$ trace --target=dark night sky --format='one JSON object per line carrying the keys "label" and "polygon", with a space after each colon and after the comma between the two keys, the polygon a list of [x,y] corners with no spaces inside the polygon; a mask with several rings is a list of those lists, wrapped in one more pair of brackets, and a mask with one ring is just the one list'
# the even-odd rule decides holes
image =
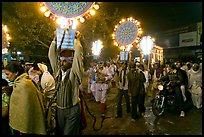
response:
{"label": "dark night sky", "polygon": [[132,16],[133,18],[138,19],[141,23],[143,30],[147,33],[153,33],[159,31],[171,29],[193,24],[202,21],[202,2],[105,2],[102,4],[108,8],[113,8],[118,7],[123,16],[119,20],[118,18],[119,22],[122,18],[127,18]]}

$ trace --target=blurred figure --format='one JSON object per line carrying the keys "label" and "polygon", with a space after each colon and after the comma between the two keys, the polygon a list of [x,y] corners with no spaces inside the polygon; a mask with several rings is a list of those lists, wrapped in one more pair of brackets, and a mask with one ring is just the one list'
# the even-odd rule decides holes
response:
{"label": "blurred figure", "polygon": [[128,92],[130,92],[131,96],[131,104],[132,102],[131,107],[132,107],[131,112],[132,121],[136,120],[138,117],[137,108],[139,104],[139,75],[136,69],[136,64],[133,62],[131,62],[129,66],[130,67],[129,70],[128,75],[127,73],[128,77]]}
{"label": "blurred figure", "polygon": [[33,67],[29,69],[28,74],[30,78],[36,82],[39,87],[40,85],[40,77],[36,70],[34,70],[34,67],[37,68],[37,62],[34,62],[33,65]]}
{"label": "blurred figure", "polygon": [[109,76],[103,72],[104,69],[102,65],[98,68],[96,75],[97,75],[96,82],[96,89],[95,98],[96,102],[100,102],[100,108],[101,116],[105,116],[106,104],[105,105],[106,101],[106,96],[108,88],[107,80],[108,82],[109,80]]}
{"label": "blurred figure", "polygon": [[95,83],[96,81],[95,75],[96,69],[95,63],[93,61],[90,65],[90,67],[86,72],[87,75],[88,73],[88,82],[87,80],[88,84],[88,99],[91,100],[92,100],[92,98],[94,95],[93,91],[91,89],[91,85]]}
{"label": "blurred figure", "polygon": [[122,100],[123,96],[125,97],[126,107],[126,112],[129,113],[130,113],[130,101],[128,93],[128,79],[127,75],[129,71],[128,67],[127,66],[127,62],[125,62],[123,63],[121,68],[119,68],[119,77],[118,92],[117,108],[117,116],[115,116],[119,118],[122,117]]}
{"label": "blurred figure", "polygon": [[166,76],[167,74],[170,70],[170,64],[171,63],[167,62],[166,61],[165,66],[163,69],[163,76]]}
{"label": "blurred figure", "polygon": [[27,73],[25,73],[24,69],[20,63],[16,62],[10,62],[5,68],[5,72],[6,76],[9,81],[14,81],[13,91],[10,98],[9,117],[9,124],[14,131],[15,136],[16,135],[21,134],[40,134],[44,135],[47,134],[46,131],[45,121],[44,114],[45,110],[43,104],[43,94],[39,91],[40,89],[39,88],[33,80],[29,77]]}
{"label": "blurred figure", "polygon": [[189,69],[188,68],[187,64],[185,63],[181,63],[183,64],[180,68],[186,72],[187,73]]}
{"label": "blurred figure", "polygon": [[161,68],[159,63],[157,61],[154,65],[153,69],[150,71],[152,83],[151,88],[152,95],[154,98],[156,93],[154,92],[155,90],[155,88],[156,90],[159,83],[158,82],[161,78],[163,74],[163,69]]}
{"label": "blurred figure", "polygon": [[8,84],[8,81],[4,79],[2,79],[2,135],[12,135],[12,133],[11,129],[9,125],[9,109],[10,97],[13,89],[11,85],[10,87]]}
{"label": "blurred figure", "polygon": [[27,62],[25,64],[25,69],[26,73],[30,74],[29,73],[29,70],[33,67],[33,63]]}
{"label": "blurred figure", "polygon": [[46,65],[41,63],[37,63],[37,65],[33,67],[33,71],[35,71],[35,73],[39,75],[40,79],[39,81],[41,89],[41,92],[44,94],[45,98],[45,105],[44,103],[46,110],[46,116],[48,123],[47,122],[49,130],[51,130],[49,134],[55,134],[56,126],[56,94],[55,85],[55,81],[52,75],[50,74]]}
{"label": "blurred figure", "polygon": [[184,78],[180,71],[178,70],[175,64],[171,64],[169,73],[167,75],[167,81],[170,81],[171,85],[173,88],[173,89],[175,92],[176,101],[178,105],[178,111],[180,112],[180,116],[183,117],[185,116],[184,107],[184,102],[181,90],[181,88],[180,88],[182,83],[184,80]]}
{"label": "blurred figure", "polygon": [[186,95],[187,93],[186,92],[188,85],[188,77],[186,71],[182,70],[181,67],[183,66],[181,62],[179,61],[176,62],[176,67],[179,74],[178,76],[182,77],[179,79],[181,80],[180,83],[181,86],[180,86],[183,98],[184,102],[187,100]]}
{"label": "blurred figure", "polygon": [[143,70],[144,72],[144,65],[142,64],[141,63],[138,67],[138,71],[139,85],[139,112],[143,117],[146,109],[144,105],[145,101],[145,85],[144,85],[146,81],[146,80]]}
{"label": "blurred figure", "polygon": [[194,63],[191,69],[191,70],[188,71],[188,87],[191,94],[192,100],[195,107],[199,109],[202,108],[202,72],[199,65],[200,64]]}

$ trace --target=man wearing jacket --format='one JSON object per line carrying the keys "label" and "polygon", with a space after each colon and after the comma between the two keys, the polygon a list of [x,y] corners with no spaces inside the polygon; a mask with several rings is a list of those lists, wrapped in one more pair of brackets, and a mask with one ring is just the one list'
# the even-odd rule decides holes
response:
{"label": "man wearing jacket", "polygon": [[57,95],[57,119],[58,123],[57,124],[58,130],[57,132],[62,135],[76,135],[80,134],[80,127],[81,111],[79,93],[79,85],[81,84],[82,80],[82,76],[84,71],[83,64],[83,56],[82,47],[79,39],[80,35],[77,31],[76,36],[76,37],[74,41],[74,50],[64,49],[60,51],[60,58],[61,68],[58,62],[58,56],[57,52],[59,52],[56,47],[56,43],[55,38],[53,40],[50,46],[48,55],[53,71],[57,86],[56,85]]}

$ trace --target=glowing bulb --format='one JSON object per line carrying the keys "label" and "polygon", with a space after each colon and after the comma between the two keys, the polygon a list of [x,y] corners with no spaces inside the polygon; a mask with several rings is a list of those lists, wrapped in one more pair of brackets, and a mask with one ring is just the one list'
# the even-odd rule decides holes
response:
{"label": "glowing bulb", "polygon": [[91,9],[90,12],[91,15],[94,15],[95,14],[95,10]]}
{"label": "glowing bulb", "polygon": [[44,6],[39,9],[43,12],[47,11],[46,10],[46,6],[45,8]]}
{"label": "glowing bulb", "polygon": [[125,22],[125,19],[122,19],[122,22]]}
{"label": "glowing bulb", "polygon": [[51,16],[50,15],[50,11],[48,11],[43,14],[47,17]]}
{"label": "glowing bulb", "polygon": [[85,19],[82,17],[80,17],[80,21],[81,23],[85,22]]}
{"label": "glowing bulb", "polygon": [[57,18],[56,23],[59,24],[60,24],[61,20],[61,18]]}
{"label": "glowing bulb", "polygon": [[6,25],[5,24],[3,28],[4,32],[8,32],[8,29]]}
{"label": "glowing bulb", "polygon": [[97,11],[99,9],[99,5],[97,4],[95,4],[94,7]]}
{"label": "glowing bulb", "polygon": [[8,35],[7,40],[11,40],[11,37],[9,36]]}
{"label": "glowing bulb", "polygon": [[144,32],[141,30],[138,31],[139,35],[140,35]]}

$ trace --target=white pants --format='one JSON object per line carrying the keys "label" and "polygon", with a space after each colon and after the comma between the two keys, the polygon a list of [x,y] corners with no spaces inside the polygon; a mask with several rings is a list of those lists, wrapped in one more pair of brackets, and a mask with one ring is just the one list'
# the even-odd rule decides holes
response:
{"label": "white pants", "polygon": [[192,92],[191,96],[192,100],[194,106],[199,109],[202,108],[202,94],[198,95],[200,94],[193,94]]}

